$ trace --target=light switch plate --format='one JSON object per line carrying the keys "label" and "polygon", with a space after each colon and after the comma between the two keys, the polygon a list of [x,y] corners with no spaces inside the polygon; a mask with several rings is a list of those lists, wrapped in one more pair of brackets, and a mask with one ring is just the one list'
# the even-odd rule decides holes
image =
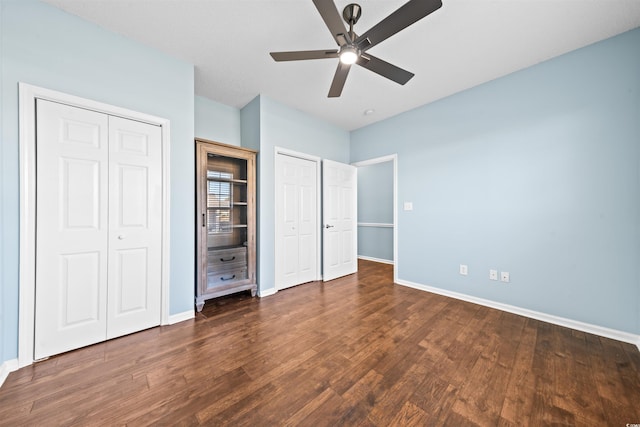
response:
{"label": "light switch plate", "polygon": [[468,275],[468,266],[463,264],[460,264],[459,269],[459,273],[462,275]]}
{"label": "light switch plate", "polygon": [[510,280],[510,276],[509,272],[501,272],[500,279],[503,283],[504,282],[508,283]]}
{"label": "light switch plate", "polygon": [[496,270],[491,269],[489,272],[489,276],[490,280],[493,280],[497,281],[498,279],[498,271]]}
{"label": "light switch plate", "polygon": [[404,202],[404,211],[411,211],[413,210],[413,206],[412,202]]}

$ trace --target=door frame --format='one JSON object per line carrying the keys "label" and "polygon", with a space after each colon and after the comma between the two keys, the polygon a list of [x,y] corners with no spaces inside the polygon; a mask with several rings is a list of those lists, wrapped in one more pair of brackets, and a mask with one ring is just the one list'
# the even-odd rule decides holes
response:
{"label": "door frame", "polygon": [[18,368],[33,364],[35,325],[35,288],[36,284],[35,269],[36,245],[36,113],[35,103],[38,98],[124,118],[143,122],[161,127],[162,145],[162,185],[161,302],[161,325],[169,324],[169,308],[170,216],[170,150],[170,121],[166,119],[28,84],[19,81],[19,135],[20,157],[20,239],[19,291]]}
{"label": "door frame", "polygon": [[366,160],[351,163],[352,166],[359,167],[372,165],[391,161],[393,164],[393,259],[393,279],[396,284],[398,281],[398,272],[399,268],[398,249],[397,239],[398,215],[397,187],[398,179],[398,163],[397,154],[390,154],[392,155],[383,156]]}
{"label": "door frame", "polygon": [[[284,155],[310,161],[316,163],[316,227],[318,234],[316,242],[316,280],[322,280],[321,258],[322,254],[321,217],[321,206],[322,201],[321,186],[321,157],[316,156],[276,146],[274,149],[274,167],[278,155]],[[278,237],[276,231],[277,219],[274,222],[274,253],[276,258],[279,254],[276,250],[276,240]],[[275,282],[275,267],[274,270],[274,293],[280,290]],[[278,190],[275,178],[274,179],[274,200],[275,195]]]}

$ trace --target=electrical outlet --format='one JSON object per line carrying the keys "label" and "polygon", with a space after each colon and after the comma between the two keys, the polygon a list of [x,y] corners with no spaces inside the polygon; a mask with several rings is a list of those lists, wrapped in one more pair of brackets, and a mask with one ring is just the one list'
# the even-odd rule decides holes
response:
{"label": "electrical outlet", "polygon": [[459,269],[459,273],[462,275],[468,275],[468,266],[466,265],[460,264]]}
{"label": "electrical outlet", "polygon": [[501,272],[500,279],[503,283],[504,282],[508,283],[510,280],[510,276],[509,272]]}
{"label": "electrical outlet", "polygon": [[498,279],[498,271],[493,269],[489,270],[489,279],[492,280],[497,281]]}

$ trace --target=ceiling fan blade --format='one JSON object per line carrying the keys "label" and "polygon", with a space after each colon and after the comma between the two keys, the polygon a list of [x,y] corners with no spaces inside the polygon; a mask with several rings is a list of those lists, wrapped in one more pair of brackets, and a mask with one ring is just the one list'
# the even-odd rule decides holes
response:
{"label": "ceiling fan blade", "polygon": [[414,74],[382,60],[367,53],[360,56],[357,62],[357,64],[371,71],[396,82],[402,85],[406,84],[414,75]]}
{"label": "ceiling fan blade", "polygon": [[277,52],[271,52],[270,54],[274,60],[279,62],[282,61],[309,60],[315,59],[336,58],[338,57],[338,51],[326,50],[315,50],[311,51],[299,51]]}
{"label": "ceiling fan blade", "polygon": [[336,72],[329,91],[328,97],[339,97],[342,91],[351,66],[350,64],[344,64],[341,62],[339,62]]}
{"label": "ceiling fan blade", "polygon": [[313,2],[335,40],[338,45],[341,46],[346,43],[347,44],[351,44],[351,39],[340,14],[337,9],[333,0],[313,0]]}
{"label": "ceiling fan blade", "polygon": [[358,48],[365,50],[381,42],[440,8],[442,5],[442,0],[410,0],[386,18],[358,37],[356,41]]}

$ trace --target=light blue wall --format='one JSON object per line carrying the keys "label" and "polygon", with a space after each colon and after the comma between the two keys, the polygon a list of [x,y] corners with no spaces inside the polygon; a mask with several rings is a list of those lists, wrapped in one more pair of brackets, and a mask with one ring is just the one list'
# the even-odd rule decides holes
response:
{"label": "light blue wall", "polygon": [[[398,153],[398,275],[401,279],[623,331],[640,334],[640,28],[620,35],[351,133],[351,161]],[[510,285],[488,280],[490,267],[511,273]],[[406,213],[400,209],[403,201],[413,201],[414,210]],[[469,276],[458,275],[458,264],[469,265]]]}
{"label": "light blue wall", "polygon": [[[261,95],[258,100],[259,104],[259,131],[260,137],[259,172],[259,186],[258,221],[259,227],[258,252],[258,277],[260,292],[264,292],[275,287],[274,257],[275,243],[274,217],[275,213],[275,183],[274,176],[275,146],[345,163],[349,162],[349,133],[304,113],[286,106]],[[257,107],[253,100],[250,105],[247,115]]]}
{"label": "light blue wall", "polygon": [[240,110],[241,118],[241,146],[255,150],[260,150],[260,97],[257,97]]}
{"label": "light blue wall", "polygon": [[256,223],[256,273],[258,280],[258,285],[260,290],[260,262],[261,258],[260,253],[261,229],[260,218],[261,192],[260,194],[261,186],[260,174],[261,170],[260,163],[261,158],[260,147],[260,97],[257,97],[240,110],[241,118],[241,146],[258,151],[256,161],[256,204],[257,208]]}
{"label": "light blue wall", "polygon": [[375,258],[376,260],[389,261],[393,261],[393,228],[383,227],[358,226],[358,256],[361,257]]}
{"label": "light blue wall", "polygon": [[393,161],[379,163],[358,167],[358,222],[379,223],[393,223]]}
{"label": "light blue wall", "polygon": [[[4,113],[2,115],[4,94],[4,80],[2,77],[4,74],[4,40],[2,27],[4,27],[4,3],[0,0],[0,108],[0,142],[0,365],[5,361],[14,358],[13,354],[15,345],[10,343],[15,340],[15,336],[12,331],[16,325],[15,315],[6,312],[5,305],[11,305],[5,303],[15,294],[15,290],[8,289],[4,282],[12,276],[5,273],[9,267],[5,254],[5,211],[9,206],[5,201],[7,190],[11,190],[7,184],[14,169],[10,164],[5,162],[7,158],[5,151],[10,153],[9,146],[5,150],[4,137]],[[12,303],[15,303],[15,299],[11,299]],[[15,257],[11,259],[15,263]],[[9,344],[4,344],[9,340]]]}
{"label": "light blue wall", "polygon": [[[379,163],[358,167],[358,223],[380,223],[393,224],[393,161]],[[384,260],[393,261],[393,229],[368,226],[358,226],[358,255]]]}
{"label": "light blue wall", "polygon": [[0,188],[2,202],[0,214],[1,250],[0,288],[2,292],[0,339],[0,363],[17,357],[18,330],[19,220],[18,82],[23,82],[166,118],[171,121],[171,196],[170,313],[174,314],[193,309],[194,285],[194,143],[194,83],[192,66],[126,39],[43,3],[33,0],[2,0],[0,4],[1,88],[1,119],[0,148],[2,166]]}
{"label": "light blue wall", "polygon": [[195,136],[201,138],[232,145],[241,146],[241,129],[240,110],[234,107],[225,105],[201,96],[195,96]]}

